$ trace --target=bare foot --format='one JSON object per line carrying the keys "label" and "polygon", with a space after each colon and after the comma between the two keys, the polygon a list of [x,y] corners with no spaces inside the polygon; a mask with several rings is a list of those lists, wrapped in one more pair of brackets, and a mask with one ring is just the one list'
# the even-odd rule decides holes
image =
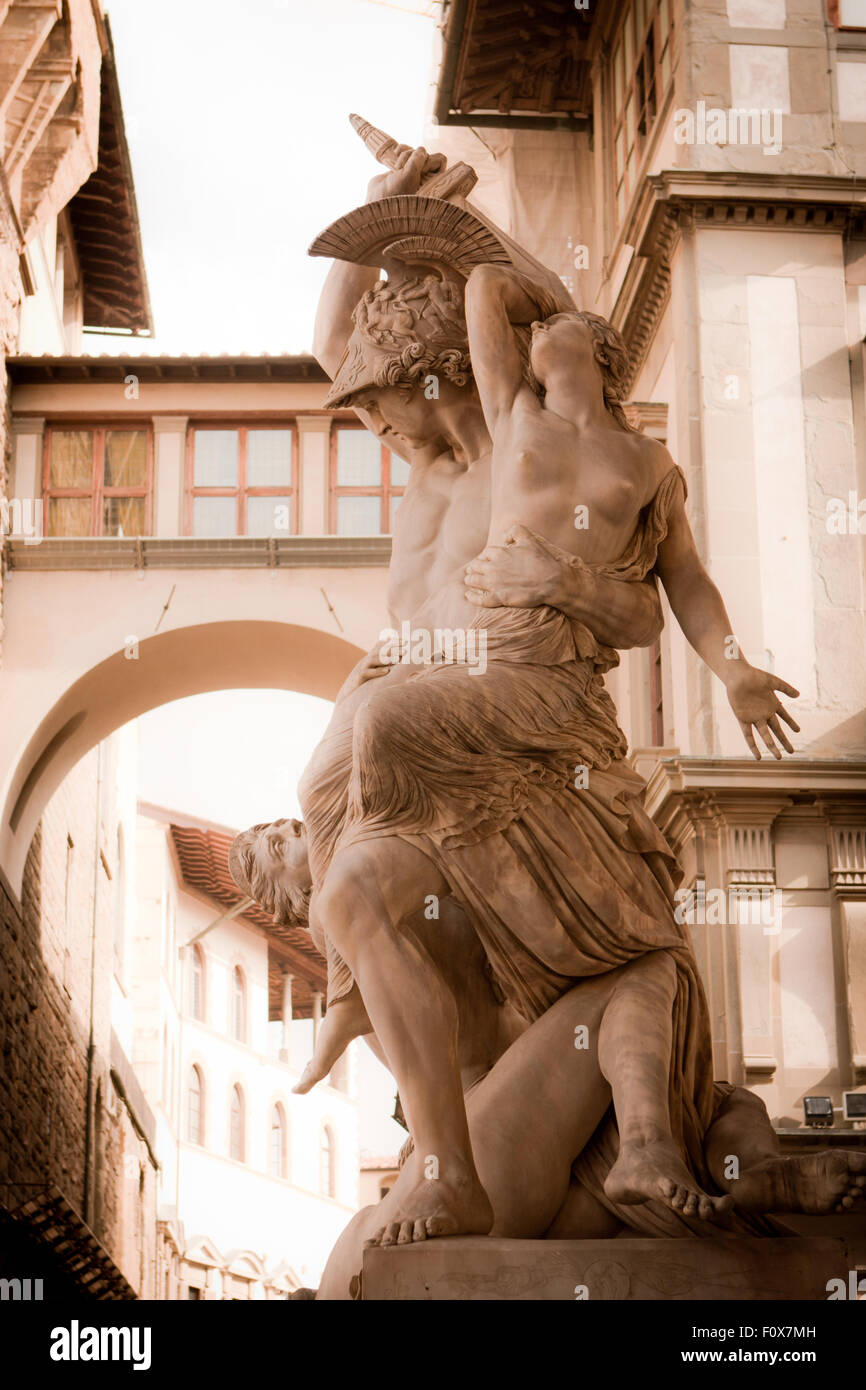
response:
{"label": "bare foot", "polygon": [[846,1150],[826,1150],[818,1153],[778,1156],[745,1171],[731,1184],[736,1203],[745,1210],[760,1212],[798,1212],[812,1214],[849,1211],[866,1198],[866,1152]]}
{"label": "bare foot", "polygon": [[307,1094],[317,1082],[327,1077],[351,1040],[373,1031],[357,985],[347,995],[329,1006],[319,1030],[314,1055],[305,1068],[299,1081],[292,1089],[293,1093]]}
{"label": "bare foot", "polygon": [[646,1144],[621,1144],[619,1157],[604,1181],[604,1193],[613,1202],[626,1205],[637,1204],[650,1200],[659,1201],[682,1215],[711,1221],[734,1206],[731,1196],[715,1197],[704,1192],[690,1172],[671,1138]]}
{"label": "bare foot", "polygon": [[379,1229],[365,1243],[365,1247],[402,1245],[437,1237],[473,1234],[486,1235],[493,1225],[493,1210],[486,1193],[476,1175],[469,1176],[462,1168],[460,1176],[419,1179],[400,1202],[391,1221]]}

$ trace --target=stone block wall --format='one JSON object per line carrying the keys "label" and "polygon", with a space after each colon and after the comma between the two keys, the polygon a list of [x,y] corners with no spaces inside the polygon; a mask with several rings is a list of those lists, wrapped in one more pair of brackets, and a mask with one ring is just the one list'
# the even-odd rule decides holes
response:
{"label": "stone block wall", "polygon": [[21,297],[17,227],[3,176],[0,170],[0,660],[2,660],[2,641],[4,624],[5,530],[3,523],[3,503],[7,497],[11,445],[9,393],[5,359],[14,350],[17,338],[19,309]]}

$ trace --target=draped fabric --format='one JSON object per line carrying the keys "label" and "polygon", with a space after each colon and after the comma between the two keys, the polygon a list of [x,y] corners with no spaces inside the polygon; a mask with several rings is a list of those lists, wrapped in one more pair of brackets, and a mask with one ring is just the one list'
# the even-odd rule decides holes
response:
{"label": "draped fabric", "polygon": [[[701,1144],[715,1105],[708,1011],[687,931],[674,917],[673,892],[682,875],[669,845],[643,807],[644,782],[624,760],[627,746],[601,676],[619,659],[583,626],[554,609],[481,609],[473,625],[487,632],[486,671],[477,675],[462,661],[425,667],[394,688],[373,681],[369,697],[348,720],[336,722],[317,750],[300,786],[315,885],[321,884],[335,849],[375,837],[399,835],[435,862],[479,935],[497,981],[513,1005],[532,1022],[578,980],[609,971],[652,950],[670,950],[677,970],[669,1092],[671,1128],[702,1184],[712,1190]],[[642,580],[651,570],[684,478],[676,467],[665,476],[620,560],[593,569],[626,580]],[[352,986],[351,973],[325,936],[331,1002]],[[580,564],[545,540],[535,538],[559,558]]]}
{"label": "draped fabric", "polygon": [[[687,1217],[660,1201],[653,1200],[633,1205],[621,1205],[609,1199],[604,1190],[604,1182],[618,1156],[619,1142],[615,1117],[611,1106],[591,1139],[572,1165],[572,1177],[589,1191],[600,1204],[630,1230],[641,1236],[653,1237],[684,1238],[698,1236],[717,1237],[721,1234],[764,1236],[789,1236],[797,1234],[792,1228],[772,1217],[747,1212],[737,1207],[708,1223],[696,1217]],[[716,1082],[713,1089],[714,1109],[718,1108],[735,1089],[727,1082]],[[707,1190],[715,1190],[711,1183]]]}

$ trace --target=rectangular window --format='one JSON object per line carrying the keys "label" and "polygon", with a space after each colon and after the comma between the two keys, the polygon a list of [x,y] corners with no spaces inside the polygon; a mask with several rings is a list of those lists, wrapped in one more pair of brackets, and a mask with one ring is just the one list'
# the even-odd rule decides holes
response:
{"label": "rectangular window", "polygon": [[43,491],[46,535],[65,537],[104,536],[140,536],[148,534],[151,522],[152,470],[152,438],[149,428],[114,426],[65,427],[52,425],[45,432],[43,467]]}
{"label": "rectangular window", "polygon": [[297,488],[298,466],[296,429],[284,423],[245,426],[197,425],[191,429],[188,442],[187,534],[214,538],[242,535],[264,537],[297,534]]}
{"label": "rectangular window", "polygon": [[672,21],[670,0],[633,0],[624,13],[619,33],[612,45],[609,88],[613,96],[612,124],[611,128],[615,171],[614,178],[616,221],[620,224],[624,220],[637,185],[637,178],[645,149],[671,82]]}
{"label": "rectangular window", "polygon": [[364,426],[348,424],[335,425],[332,431],[331,445],[330,530],[332,534],[347,536],[367,536],[392,533],[396,512],[408,482],[409,464],[382,444]]}
{"label": "rectangular window", "polygon": [[848,30],[866,28],[866,0],[828,0],[828,17],[836,29]]}

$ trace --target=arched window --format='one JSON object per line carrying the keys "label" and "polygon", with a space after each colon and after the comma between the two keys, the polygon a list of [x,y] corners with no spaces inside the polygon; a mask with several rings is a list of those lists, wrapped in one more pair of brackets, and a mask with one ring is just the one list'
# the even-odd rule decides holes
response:
{"label": "arched window", "polygon": [[205,966],[204,955],[199,945],[192,947],[190,963],[190,1011],[194,1019],[205,1022]]}
{"label": "arched window", "polygon": [[279,1178],[287,1177],[286,1132],[286,1117],[282,1105],[278,1103],[272,1108],[269,1153],[269,1171],[271,1176]]}
{"label": "arched window", "polygon": [[246,1041],[246,990],[244,976],[240,967],[236,966],[232,973],[231,1008],[231,1029],[233,1037],[242,1042]]}
{"label": "arched window", "polygon": [[189,1142],[204,1146],[204,1085],[201,1071],[198,1066],[193,1065],[190,1072],[187,1093],[187,1138]]}
{"label": "arched window", "polygon": [[232,1088],[230,1103],[230,1157],[241,1162],[245,1161],[245,1103],[242,1088],[236,1083]]}
{"label": "arched window", "polygon": [[320,1143],[320,1192],[330,1197],[336,1196],[336,1161],[335,1142],[333,1132],[330,1126],[326,1124],[322,1129]]}

